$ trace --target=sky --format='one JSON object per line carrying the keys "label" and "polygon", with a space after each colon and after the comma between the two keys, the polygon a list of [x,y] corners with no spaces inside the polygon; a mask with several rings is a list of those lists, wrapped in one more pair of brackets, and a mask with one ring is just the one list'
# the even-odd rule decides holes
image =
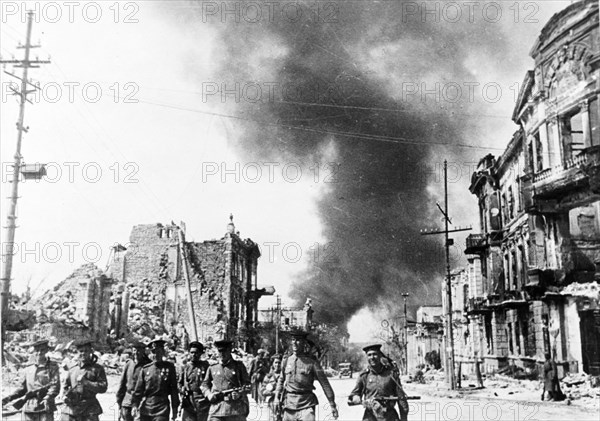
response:
{"label": "sky", "polygon": [[[366,1],[338,2],[226,2],[198,1],[2,2],[0,50],[3,59],[22,58],[27,9],[36,10],[32,39],[42,45],[32,54],[52,62],[30,70],[30,77],[40,88],[26,108],[22,155],[25,163],[47,163],[48,175],[41,181],[20,183],[12,291],[22,293],[29,284],[35,295],[61,281],[81,264],[92,262],[105,269],[112,244],[127,244],[132,225],[185,221],[188,241],[200,241],[223,237],[231,213],[241,236],[258,242],[262,252],[258,273],[260,285],[273,285],[289,306],[311,297],[322,320],[347,325],[352,341],[364,342],[378,338],[381,319],[397,317],[402,308],[400,294],[409,291],[409,310],[439,302],[444,258],[441,238],[419,236],[419,229],[442,226],[436,202],[443,203],[442,161],[449,160],[450,213],[455,225],[471,225],[478,231],[477,203],[467,190],[476,161],[489,153],[499,155],[517,128],[510,118],[520,84],[533,63],[528,54],[545,22],[571,1],[450,2]],[[5,226],[19,107],[10,89],[17,80],[3,72],[0,104],[3,207],[2,221]],[[452,253],[453,266],[464,264],[462,235]],[[10,64],[3,70],[20,75]],[[273,305],[267,297],[261,305]]]}

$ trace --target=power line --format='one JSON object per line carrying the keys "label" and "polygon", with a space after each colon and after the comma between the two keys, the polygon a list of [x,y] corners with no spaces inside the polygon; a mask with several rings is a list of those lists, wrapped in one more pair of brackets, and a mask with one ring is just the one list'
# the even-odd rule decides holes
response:
{"label": "power line", "polygon": [[[424,144],[477,149],[502,151],[506,148],[498,148],[459,143],[451,144],[443,142],[429,141],[422,141],[402,137],[379,135],[354,132],[346,132],[283,124],[284,123],[276,123],[254,119],[249,117],[207,111],[169,104],[164,104],[152,101],[138,99],[138,102],[150,105],[190,112],[232,119],[251,122],[271,127],[277,127],[323,134],[340,136],[359,139],[380,141],[385,142],[401,144],[424,145]],[[124,100],[125,97],[118,97]]]}

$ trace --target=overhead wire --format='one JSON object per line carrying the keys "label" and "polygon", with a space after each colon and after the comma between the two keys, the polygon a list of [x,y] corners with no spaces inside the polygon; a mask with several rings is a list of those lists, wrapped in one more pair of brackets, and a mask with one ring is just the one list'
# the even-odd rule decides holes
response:
{"label": "overhead wire", "polygon": [[402,137],[371,134],[356,132],[347,132],[332,130],[328,130],[302,126],[284,124],[279,122],[274,123],[269,121],[259,120],[244,116],[238,115],[220,113],[175,105],[171,104],[166,104],[148,100],[138,99],[139,102],[146,104],[184,111],[238,120],[251,122],[271,127],[279,127],[293,130],[297,130],[359,139],[379,141],[391,143],[419,145],[427,144],[444,146],[488,150],[497,150],[502,151],[506,148],[488,147],[484,146],[460,143],[454,143],[431,141],[424,141]]}

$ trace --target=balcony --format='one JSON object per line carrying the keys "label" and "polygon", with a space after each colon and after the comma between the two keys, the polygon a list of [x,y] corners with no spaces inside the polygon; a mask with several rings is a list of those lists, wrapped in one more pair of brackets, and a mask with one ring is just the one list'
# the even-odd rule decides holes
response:
{"label": "balcony", "polygon": [[476,297],[472,298],[469,298],[467,306],[467,315],[476,315],[485,314],[491,312],[491,310],[488,306],[485,297]]}
{"label": "balcony", "polygon": [[530,268],[527,272],[527,282],[522,288],[529,293],[537,293],[545,291],[546,286],[555,284],[555,280],[557,276],[556,271],[557,270],[551,269]]}
{"label": "balcony", "polygon": [[508,290],[504,292],[504,296],[501,302],[500,307],[507,309],[516,309],[529,306],[529,302],[526,295],[523,291]]}
{"label": "balcony", "polygon": [[485,234],[470,234],[466,239],[466,245],[465,254],[480,254],[484,252],[488,246],[487,238]]}
{"label": "balcony", "polygon": [[582,150],[580,154],[555,167],[546,169],[538,173],[533,176],[533,187],[534,199],[549,199],[577,188],[584,187],[591,184],[596,185],[597,174],[600,167],[600,146],[595,146]]}

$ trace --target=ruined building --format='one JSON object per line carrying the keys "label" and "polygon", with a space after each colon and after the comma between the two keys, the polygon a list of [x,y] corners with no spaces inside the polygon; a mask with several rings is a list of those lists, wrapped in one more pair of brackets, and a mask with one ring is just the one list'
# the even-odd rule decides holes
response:
{"label": "ruined building", "polygon": [[39,298],[32,301],[30,305],[35,314],[36,324],[32,329],[20,332],[20,334],[25,336],[31,340],[54,337],[59,342],[67,342],[80,338],[90,338],[100,347],[105,346],[109,325],[109,316],[111,296],[111,290],[113,286],[113,280],[107,276],[92,263],[82,265],[67,278],[51,290],[47,291]]}
{"label": "ruined building", "polygon": [[257,265],[260,252],[257,244],[249,239],[242,239],[236,231],[232,218],[222,239],[199,242],[188,242],[185,238],[185,226],[155,224],[135,226],[132,230],[129,245],[115,248],[108,272],[113,278],[124,285],[120,294],[121,303],[127,303],[128,314],[113,317],[113,326],[121,328],[120,335],[125,335],[124,328],[144,336],[163,331],[169,333],[176,332],[179,337],[186,333],[192,341],[195,335],[202,343],[224,338],[238,340],[241,333],[252,329],[256,320],[258,299],[266,292],[257,288]]}
{"label": "ruined building", "polygon": [[470,262],[480,275],[471,274],[466,293],[470,330],[482,332],[475,344],[488,371],[511,364],[532,368],[543,360],[544,353],[550,351],[563,370],[600,375],[600,306],[599,302],[600,258],[600,38],[598,0],[582,0],[571,5],[551,18],[543,29],[531,51],[535,69],[527,72],[513,114],[513,121],[520,126],[502,155],[497,159],[490,155],[483,158],[472,177],[470,190],[479,200],[481,233],[468,236],[466,253],[470,255]]}
{"label": "ruined building", "polygon": [[438,356],[442,355],[443,333],[443,322],[442,320],[443,310],[442,306],[420,306],[416,312],[416,320],[413,328],[408,330],[407,343],[407,350],[408,372],[413,374],[418,366],[427,364],[426,358],[431,352],[435,351]]}

